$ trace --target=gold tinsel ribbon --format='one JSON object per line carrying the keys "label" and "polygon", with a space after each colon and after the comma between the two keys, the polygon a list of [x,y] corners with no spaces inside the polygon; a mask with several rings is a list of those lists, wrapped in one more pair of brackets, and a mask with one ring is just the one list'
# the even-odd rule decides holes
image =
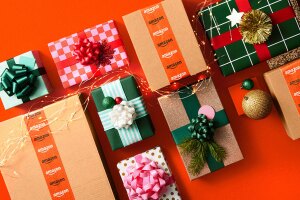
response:
{"label": "gold tinsel ribbon", "polygon": [[243,38],[243,41],[250,44],[260,44],[266,42],[270,35],[271,35],[272,29],[272,22],[270,17],[265,13],[259,10],[253,10],[249,12],[244,14],[240,23],[240,32]]}

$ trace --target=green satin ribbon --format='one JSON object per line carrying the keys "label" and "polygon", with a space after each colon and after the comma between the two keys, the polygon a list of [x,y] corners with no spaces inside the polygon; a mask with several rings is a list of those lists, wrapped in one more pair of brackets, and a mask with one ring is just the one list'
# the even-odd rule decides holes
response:
{"label": "green satin ribbon", "polygon": [[[187,115],[191,122],[191,124],[188,124],[181,127],[172,131],[172,135],[174,140],[177,145],[181,144],[188,139],[191,138],[192,134],[190,130],[191,125],[193,125],[193,120],[197,115],[198,117],[198,111],[201,106],[196,94],[192,93],[192,91],[193,91],[191,87],[185,87],[187,88],[182,88],[179,93],[181,100]],[[229,122],[226,114],[224,110],[219,110],[221,111],[216,112],[214,119],[212,120],[213,124],[213,125],[212,129],[206,131],[212,131],[213,129],[217,129],[228,124]],[[207,163],[209,168],[211,172],[215,171],[224,167],[224,163],[223,162],[219,162],[214,159],[209,151],[207,153]],[[213,134],[212,137],[213,139]]]}
{"label": "green satin ribbon", "polygon": [[26,97],[31,94],[34,90],[34,84],[37,78],[37,77],[33,72],[29,70],[29,68],[22,64],[16,64],[14,63],[13,65],[6,69],[4,71],[1,76],[1,88],[6,92],[8,96],[11,96],[16,95],[17,99],[22,99]]}

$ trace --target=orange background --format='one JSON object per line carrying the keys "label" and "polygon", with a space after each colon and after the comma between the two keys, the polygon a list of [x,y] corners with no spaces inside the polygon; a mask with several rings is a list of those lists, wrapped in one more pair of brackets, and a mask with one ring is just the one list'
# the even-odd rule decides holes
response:
{"label": "orange background", "polygon": [[[299,171],[300,161],[300,141],[292,141],[286,134],[277,112],[274,108],[272,114],[264,120],[256,121],[249,119],[244,116],[238,116],[235,109],[227,88],[249,77],[257,77],[262,87],[267,88],[261,75],[268,69],[265,63],[261,64],[228,77],[223,77],[217,65],[212,63],[213,78],[245,159],[223,169],[190,182],[158,103],[155,95],[149,95],[145,97],[156,131],[155,136],[126,148],[112,152],[97,115],[94,103],[90,104],[88,108],[98,134],[108,166],[118,193],[121,199],[127,199],[126,191],[123,187],[116,166],[117,162],[158,145],[162,147],[170,167],[177,182],[179,190],[182,195],[183,199],[299,199],[300,193],[299,185],[300,175]],[[0,23],[1,27],[0,38],[0,61],[30,50],[40,50],[42,59],[45,65],[55,91],[50,95],[57,96],[70,92],[77,87],[64,90],[61,84],[53,62],[47,47],[47,43],[110,19],[115,19],[124,42],[131,61],[130,69],[142,76],[142,71],[133,47],[121,17],[123,15],[158,2],[160,0],[149,0],[145,1],[137,0],[109,0],[105,1],[95,0],[84,1],[78,0],[53,0],[49,1],[33,0],[22,1],[12,0],[0,2]],[[0,103],[0,121],[6,120],[19,114],[26,113],[26,109],[36,101],[34,101],[18,107],[5,111]],[[196,0],[183,0],[191,20],[198,7]],[[207,42],[202,48],[205,52],[208,63],[213,61],[213,54]],[[9,198],[2,179],[0,179],[0,199],[5,200]],[[204,37],[197,22],[192,22],[193,26],[198,32],[199,39]]]}
{"label": "orange background", "polygon": [[[245,89],[241,89],[242,82],[240,82],[234,85],[229,87],[228,90],[233,102],[238,115],[240,116],[244,114],[244,112],[242,106],[243,99],[244,97],[249,91]],[[256,77],[248,77],[253,81],[254,85],[252,89],[253,90],[258,89],[262,89],[260,86],[259,82]]]}

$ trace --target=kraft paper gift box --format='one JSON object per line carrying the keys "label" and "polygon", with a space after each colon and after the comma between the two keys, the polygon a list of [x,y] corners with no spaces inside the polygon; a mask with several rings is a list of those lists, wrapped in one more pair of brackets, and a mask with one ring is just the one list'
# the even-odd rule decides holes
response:
{"label": "kraft paper gift box", "polygon": [[106,173],[98,152],[93,136],[94,131],[82,107],[79,97],[75,95],[52,104],[34,112],[19,116],[0,123],[1,130],[0,141],[0,155],[1,165],[0,169],[9,193],[12,200],[28,200],[73,199],[84,200],[115,199]]}
{"label": "kraft paper gift box", "polygon": [[51,87],[49,80],[44,67],[40,59],[38,51],[29,51],[0,63],[0,97],[3,105],[6,110],[13,107],[20,105],[31,100],[33,100],[43,96],[49,94]]}
{"label": "kraft paper gift box", "polygon": [[288,135],[294,140],[300,138],[300,86],[299,88],[300,80],[300,61],[299,59],[292,62],[281,67],[268,72],[263,75],[270,91],[274,99],[276,107],[277,107],[283,123]]}
{"label": "kraft paper gift box", "polygon": [[207,80],[202,84],[198,84],[182,89],[177,93],[170,96],[167,95],[159,97],[158,101],[162,109],[173,137],[183,161],[183,162],[187,169],[190,163],[191,159],[190,155],[185,155],[178,146],[182,144],[188,139],[191,138],[191,132],[188,130],[192,120],[197,117],[200,106],[208,105],[214,109],[216,113],[213,119],[215,132],[214,133],[214,141],[225,149],[227,155],[223,162],[216,161],[210,154],[206,154],[207,162],[202,170],[196,175],[188,171],[189,178],[192,180],[214,171],[218,170],[224,167],[243,159],[243,157],[230,125],[225,111],[221,103],[213,83]]}
{"label": "kraft paper gift box", "polygon": [[[168,181],[164,180],[166,184],[165,188],[159,187],[162,190],[159,190],[157,199],[164,200],[182,200],[179,194],[175,183],[172,177],[172,174],[168,166],[164,156],[160,147],[156,147],[152,149],[132,157],[119,162],[117,165],[121,177],[129,197],[129,199],[135,199],[132,190],[134,190],[134,185],[128,184],[129,183],[135,183],[134,180],[138,180],[129,176],[134,172],[140,171],[140,173],[144,175],[148,172],[152,171],[159,169],[163,171],[167,176]],[[141,176],[139,180],[143,179],[145,184],[139,185],[147,187],[148,179],[149,178],[152,185],[157,187],[154,180],[151,182],[150,176]],[[147,199],[151,199],[151,195],[156,194],[153,191],[149,192],[148,188],[141,194],[147,194],[149,195]],[[156,178],[164,178],[161,174],[160,176],[153,176]],[[153,167],[153,166],[155,162],[157,168]],[[147,168],[146,170],[141,169],[141,167]],[[152,167],[148,168],[150,164]]]}
{"label": "kraft paper gift box", "polygon": [[[210,40],[220,67],[222,72],[225,76],[229,75],[269,59],[273,57],[291,50],[300,46],[300,33],[299,22],[295,13],[294,10],[299,10],[299,8],[296,0],[288,0],[272,1],[268,0],[264,1],[236,0],[224,0],[209,6],[199,11],[199,19],[202,23],[207,36]],[[236,24],[232,27],[230,20],[225,17],[230,16],[234,9],[238,12],[242,12],[246,13],[252,10],[260,10],[267,14],[272,19],[272,33],[266,42],[262,44],[253,45],[243,42],[242,37],[239,31],[239,25]]]}
{"label": "kraft paper gift box", "polygon": [[[100,76],[105,74],[111,71],[128,65],[129,63],[128,57],[124,46],[114,21],[110,20],[111,21],[106,22],[73,34],[69,36],[53,42],[49,43],[48,46],[52,56],[57,68],[57,70],[64,88],[67,88],[80,83],[88,80],[94,77]],[[109,48],[114,51],[112,58],[110,59],[110,63],[98,64],[94,63],[90,64],[83,64],[78,60],[74,54],[75,46],[82,39],[87,39],[91,42],[97,42],[102,44],[105,42],[107,43]]]}
{"label": "kraft paper gift box", "polygon": [[173,82],[189,76],[190,75],[194,75],[207,69],[207,67],[201,51],[181,0],[166,0],[144,9],[139,10],[124,16],[122,16],[140,62],[151,89],[156,90],[169,85]]}
{"label": "kraft paper gift box", "polygon": [[[151,120],[146,108],[143,98],[139,90],[136,82],[133,76],[128,76],[128,77],[111,82],[104,85],[92,91],[92,96],[94,101],[101,121],[111,146],[113,150],[115,150],[129,145],[138,142],[151,136],[155,133],[154,132]],[[121,97],[125,101],[132,103],[134,108],[136,112],[136,119],[134,120],[132,125],[127,128],[116,129],[113,124],[110,118],[111,108],[105,108],[103,105],[103,99],[106,97],[111,97],[114,99],[117,97]]]}

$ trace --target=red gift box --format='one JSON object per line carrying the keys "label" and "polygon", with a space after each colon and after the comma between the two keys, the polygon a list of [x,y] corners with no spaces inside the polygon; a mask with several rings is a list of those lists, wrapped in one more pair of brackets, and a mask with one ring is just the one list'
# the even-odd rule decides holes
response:
{"label": "red gift box", "polygon": [[[125,49],[115,24],[113,20],[95,26],[91,28],[86,29],[82,31],[48,44],[49,49],[55,63],[62,83],[64,88],[70,87],[74,85],[79,84],[94,77],[103,75],[112,70],[125,66],[129,65],[128,57],[125,51]],[[110,64],[106,64],[105,66],[93,64],[89,65],[84,65],[75,58],[76,57],[73,52],[75,48],[75,44],[78,44],[80,39],[87,39],[92,42],[98,42],[103,43],[105,40],[112,50],[114,50],[113,57],[110,61]]]}

